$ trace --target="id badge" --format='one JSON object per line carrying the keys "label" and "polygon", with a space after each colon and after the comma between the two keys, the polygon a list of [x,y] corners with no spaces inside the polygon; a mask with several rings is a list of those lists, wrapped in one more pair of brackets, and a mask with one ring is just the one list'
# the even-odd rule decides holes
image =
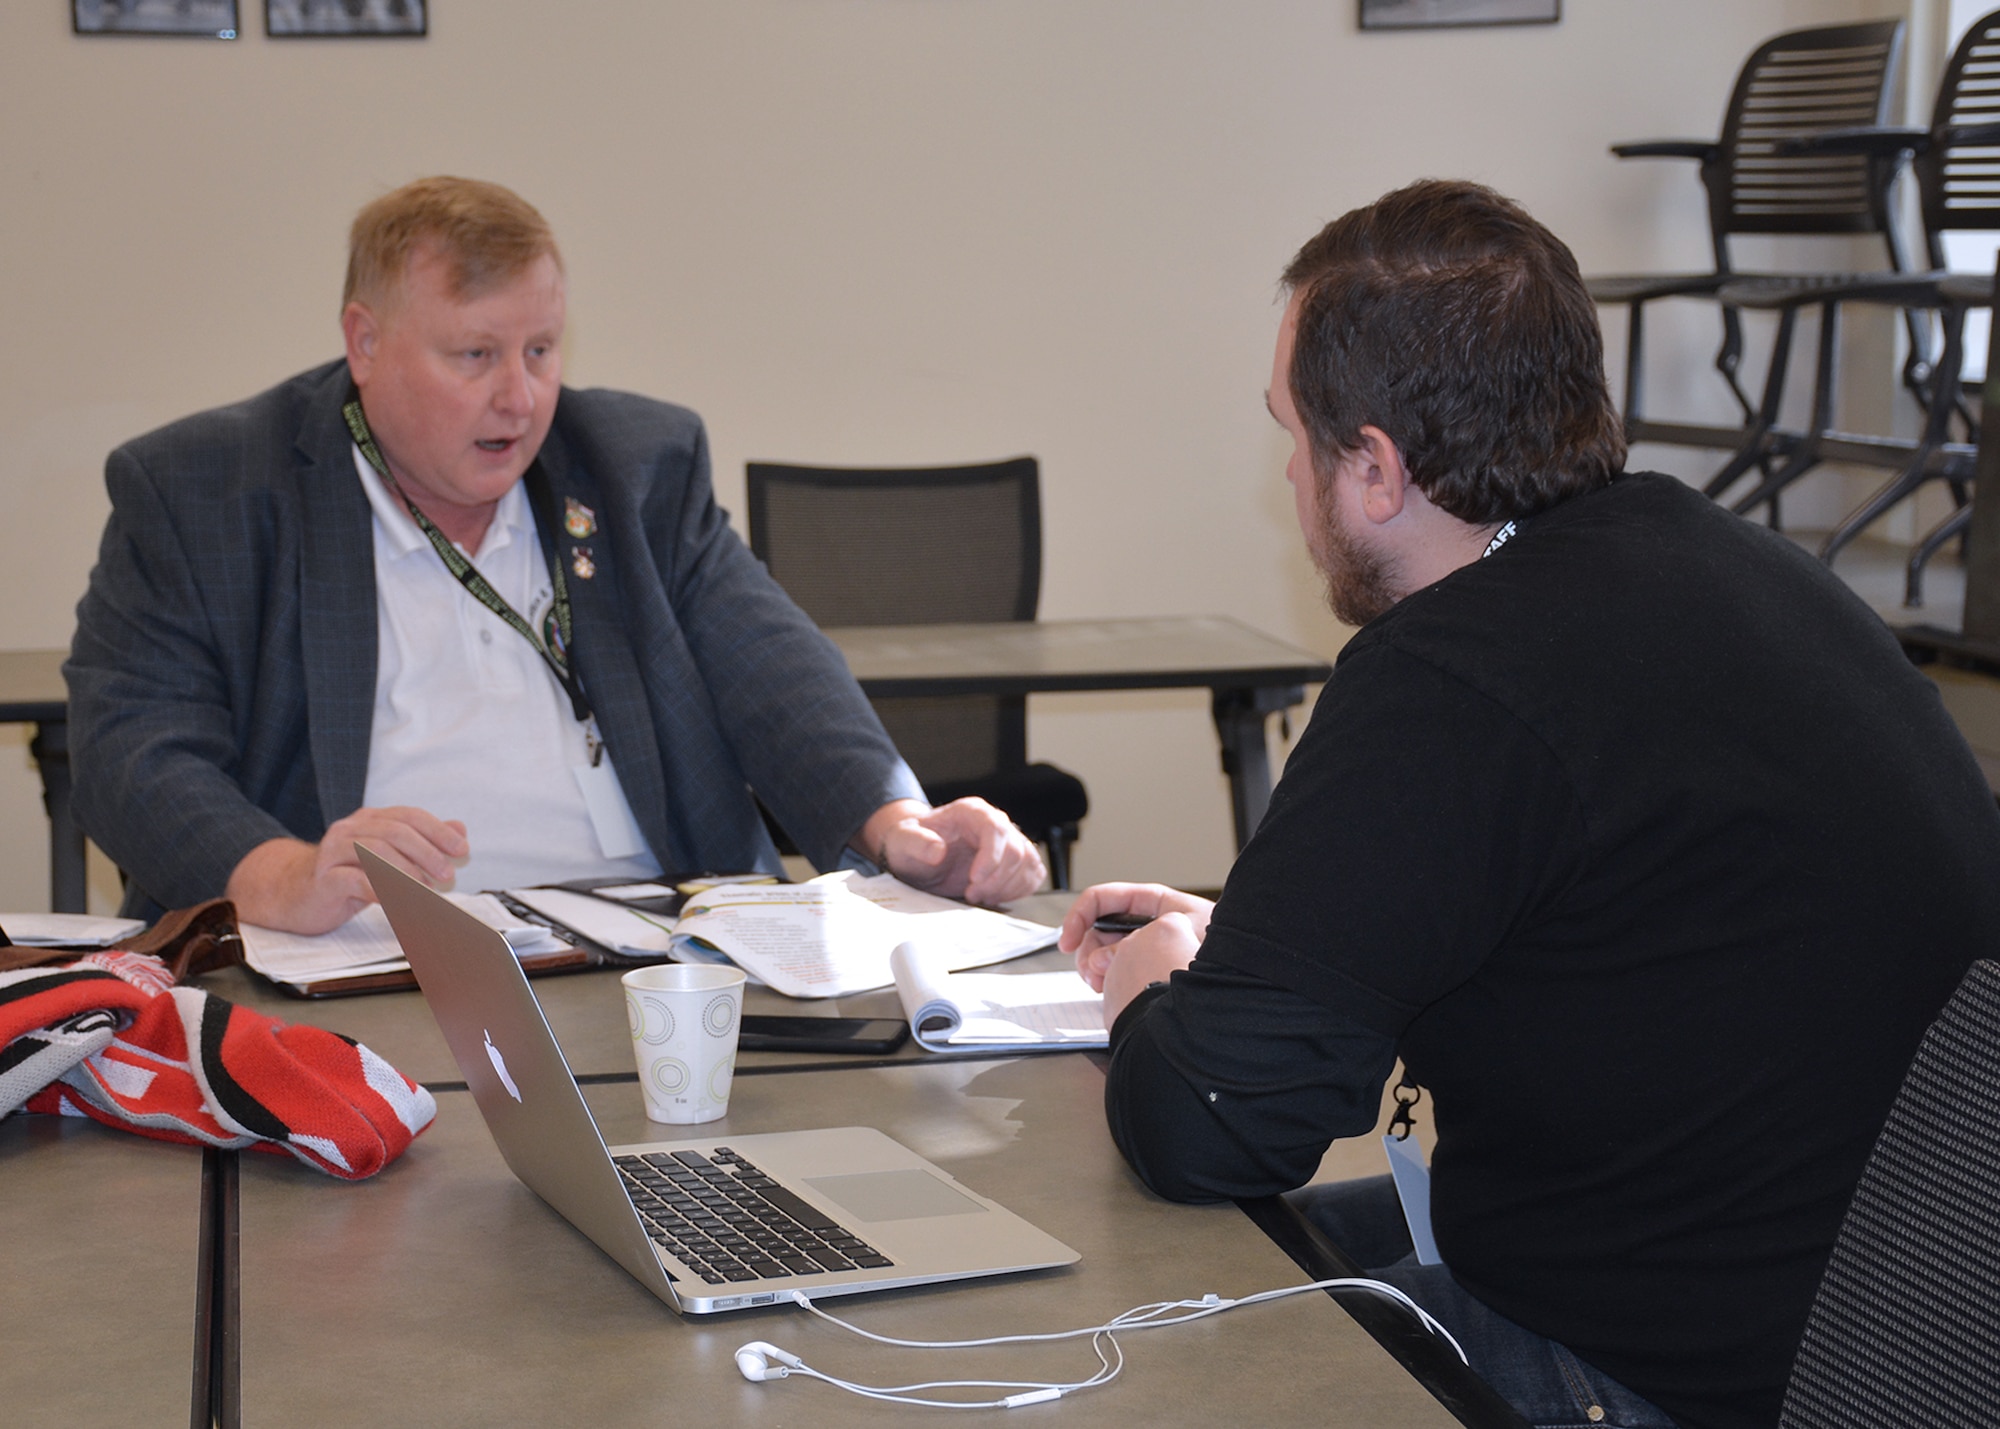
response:
{"label": "id badge", "polygon": [[1441,1263],[1432,1228],[1430,1204],[1430,1174],[1422,1150],[1414,1136],[1399,1139],[1393,1135],[1385,1135],[1383,1139],[1392,1176],[1419,1264],[1434,1265]]}
{"label": "id badge", "polygon": [[580,765],[573,768],[602,856],[607,859],[620,859],[641,856],[649,852],[645,837],[637,824],[607,755],[596,765]]}

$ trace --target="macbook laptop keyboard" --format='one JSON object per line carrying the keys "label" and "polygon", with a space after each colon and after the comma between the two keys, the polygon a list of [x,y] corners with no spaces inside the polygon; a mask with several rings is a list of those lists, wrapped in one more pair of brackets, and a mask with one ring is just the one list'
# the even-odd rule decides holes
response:
{"label": "macbook laptop keyboard", "polygon": [[615,1155],[613,1160],[650,1237],[667,1253],[708,1282],[718,1284],[894,1265],[892,1260],[728,1148],[716,1147],[709,1156],[690,1150]]}

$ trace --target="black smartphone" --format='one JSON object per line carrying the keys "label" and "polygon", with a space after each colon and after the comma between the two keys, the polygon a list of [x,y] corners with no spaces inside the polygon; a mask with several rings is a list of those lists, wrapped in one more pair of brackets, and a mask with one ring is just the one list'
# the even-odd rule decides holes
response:
{"label": "black smartphone", "polygon": [[831,1018],[745,1014],[742,1018],[738,1045],[741,1050],[768,1051],[805,1051],[839,1053],[876,1054],[892,1052],[908,1039],[909,1025],[900,1019]]}

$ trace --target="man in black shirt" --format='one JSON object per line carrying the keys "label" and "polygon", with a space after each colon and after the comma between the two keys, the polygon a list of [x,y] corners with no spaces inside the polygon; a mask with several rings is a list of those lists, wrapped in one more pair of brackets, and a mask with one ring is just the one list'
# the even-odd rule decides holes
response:
{"label": "man in black shirt", "polygon": [[[1472,184],[1424,182],[1333,222],[1293,260],[1268,403],[1297,446],[1288,468],[1301,526],[1336,613],[1359,627],[1217,905],[1154,886],[1106,885],[1082,895],[1063,932],[1114,1018],[1108,1109],[1113,1137],[1148,1185],[1176,1200],[1261,1196],[1306,1183],[1331,1139],[1368,1132],[1398,1056],[1435,1106],[1432,1212],[1441,1266],[1368,1249],[1362,1225],[1394,1222],[1392,1192],[1364,1183],[1323,1199],[1324,1224],[1468,1341],[1474,1365],[1538,1424],[1750,1426],[1773,1424],[1808,1306],[1856,1179],[1921,1035],[1972,960],[2000,948],[2000,816],[1961,737],[1881,622],[1814,560],[1663,476],[1621,473],[1625,444],[1606,389],[1596,317],[1567,248],[1510,201]],[[1119,942],[1089,929],[1112,910],[1155,918]]]}

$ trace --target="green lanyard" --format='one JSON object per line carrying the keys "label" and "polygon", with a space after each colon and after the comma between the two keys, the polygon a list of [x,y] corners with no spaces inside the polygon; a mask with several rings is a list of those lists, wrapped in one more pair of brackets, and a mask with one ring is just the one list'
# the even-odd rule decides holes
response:
{"label": "green lanyard", "polygon": [[[593,714],[567,656],[572,630],[571,608],[560,559],[549,560],[553,586],[554,639],[546,644],[526,621],[490,584],[458,547],[446,537],[407,495],[392,474],[370,431],[358,395],[347,400],[341,411],[355,443],[368,463],[403,504],[451,573],[476,600],[524,637],[542,658],[569,697],[576,720],[589,726]],[[548,531],[553,512],[545,491],[536,489],[546,482],[536,462],[525,479],[538,524]],[[600,746],[593,733],[589,739],[593,765],[600,758]]]}

